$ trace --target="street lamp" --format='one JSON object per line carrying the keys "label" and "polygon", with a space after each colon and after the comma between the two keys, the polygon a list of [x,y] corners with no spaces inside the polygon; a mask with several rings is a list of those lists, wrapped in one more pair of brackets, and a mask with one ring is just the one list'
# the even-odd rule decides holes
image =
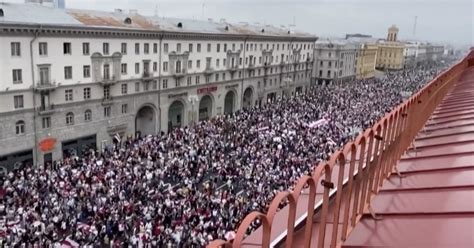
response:
{"label": "street lamp", "polygon": [[188,97],[188,101],[190,102],[192,109],[191,115],[192,123],[193,125],[195,121],[195,119],[194,107],[195,103],[199,100],[199,97],[196,95],[191,95],[189,96]]}

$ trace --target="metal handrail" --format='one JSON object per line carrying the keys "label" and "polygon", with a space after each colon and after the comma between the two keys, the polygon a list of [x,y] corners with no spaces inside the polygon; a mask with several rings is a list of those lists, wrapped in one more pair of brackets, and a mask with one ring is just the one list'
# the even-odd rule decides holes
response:
{"label": "metal handrail", "polygon": [[[348,143],[341,149],[333,154],[328,161],[320,163],[313,171],[311,176],[304,176],[298,180],[293,191],[285,191],[278,193],[270,204],[267,215],[256,211],[252,212],[243,219],[232,242],[221,240],[215,240],[209,244],[207,248],[229,247],[240,248],[251,224],[258,218],[263,225],[261,246],[265,248],[270,247],[272,224],[280,203],[284,200],[288,200],[289,211],[285,247],[293,247],[293,236],[295,228],[296,209],[299,197],[305,188],[309,188],[307,211],[307,216],[304,228],[304,247],[309,248],[311,245],[315,199],[319,180],[324,188],[323,198],[319,218],[319,238],[317,247],[324,247],[326,238],[330,238],[330,247],[340,246],[346,239],[366,210],[371,212],[370,202],[379,191],[385,179],[397,170],[397,164],[409,147],[412,141],[425,124],[436,108],[460,76],[463,70],[468,67],[467,57],[461,61],[439,75],[415,94],[388,113],[371,128],[358,136],[355,140]],[[342,230],[337,224],[333,225],[330,235],[326,235],[327,222],[331,221],[328,212],[333,212],[332,223],[342,223]],[[332,181],[335,166],[339,167],[336,181]],[[356,175],[344,179],[344,173],[348,169],[351,176],[357,171]],[[337,189],[331,198],[330,190]]]}

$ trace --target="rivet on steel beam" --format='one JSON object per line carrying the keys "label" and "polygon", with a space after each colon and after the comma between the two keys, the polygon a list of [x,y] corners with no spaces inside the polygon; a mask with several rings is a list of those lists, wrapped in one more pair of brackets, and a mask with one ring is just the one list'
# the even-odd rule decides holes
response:
{"label": "rivet on steel beam", "polygon": [[327,180],[322,180],[321,183],[321,185],[327,188],[333,189],[334,188],[334,184],[333,182],[325,181]]}
{"label": "rivet on steel beam", "polygon": [[383,140],[383,137],[378,135],[375,135],[374,138],[380,141]]}

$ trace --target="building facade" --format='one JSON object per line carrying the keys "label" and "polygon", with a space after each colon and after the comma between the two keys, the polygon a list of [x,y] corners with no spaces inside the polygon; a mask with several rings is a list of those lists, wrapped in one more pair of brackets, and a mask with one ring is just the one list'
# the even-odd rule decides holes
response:
{"label": "building facade", "polygon": [[403,69],[404,65],[404,55],[403,57],[404,49],[404,44],[398,41],[398,33],[399,29],[393,24],[388,30],[387,39],[382,41],[378,41],[378,50],[377,57],[376,68],[383,70],[398,70]]}
{"label": "building facade", "polygon": [[366,79],[375,77],[375,69],[377,57],[378,48],[375,43],[363,43],[359,45],[358,55],[356,62],[356,79]]}
{"label": "building facade", "polygon": [[356,75],[356,62],[358,49],[357,45],[343,40],[318,40],[314,49],[313,78],[313,83],[318,84],[329,84],[354,80]]}
{"label": "building facade", "polygon": [[80,155],[86,148],[105,149],[114,143],[114,137],[122,138],[165,132],[222,114],[230,114],[239,109],[266,103],[280,96],[291,95],[308,89],[311,76],[315,36],[272,27],[222,22],[187,20],[171,18],[146,17],[133,12],[126,13],[120,10],[113,12],[56,9],[34,5],[0,3],[0,8],[4,14],[0,22],[0,61],[3,65],[0,69],[0,166],[11,166],[18,162],[32,162],[39,165],[61,158],[66,155]]}

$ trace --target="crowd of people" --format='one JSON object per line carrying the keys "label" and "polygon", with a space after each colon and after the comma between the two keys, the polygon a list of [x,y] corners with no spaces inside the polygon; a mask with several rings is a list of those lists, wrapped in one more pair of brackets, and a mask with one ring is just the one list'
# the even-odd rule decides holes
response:
{"label": "crowd of people", "polygon": [[11,171],[0,180],[0,236],[4,246],[13,247],[22,244],[51,247],[59,244],[73,246],[144,247],[203,247],[212,240],[218,238],[228,238],[247,214],[255,210],[264,212],[277,192],[291,188],[298,178],[311,172],[314,167],[349,140],[368,127],[404,99],[403,92],[414,92],[439,73],[442,67],[435,67],[387,73],[382,79],[359,80],[340,84],[312,87],[307,91],[288,98],[280,98],[271,103],[242,110],[230,115],[221,115],[189,127],[177,128],[168,134],[128,139],[114,149],[100,153],[91,149],[79,157],[68,157],[46,168],[29,166]]}

